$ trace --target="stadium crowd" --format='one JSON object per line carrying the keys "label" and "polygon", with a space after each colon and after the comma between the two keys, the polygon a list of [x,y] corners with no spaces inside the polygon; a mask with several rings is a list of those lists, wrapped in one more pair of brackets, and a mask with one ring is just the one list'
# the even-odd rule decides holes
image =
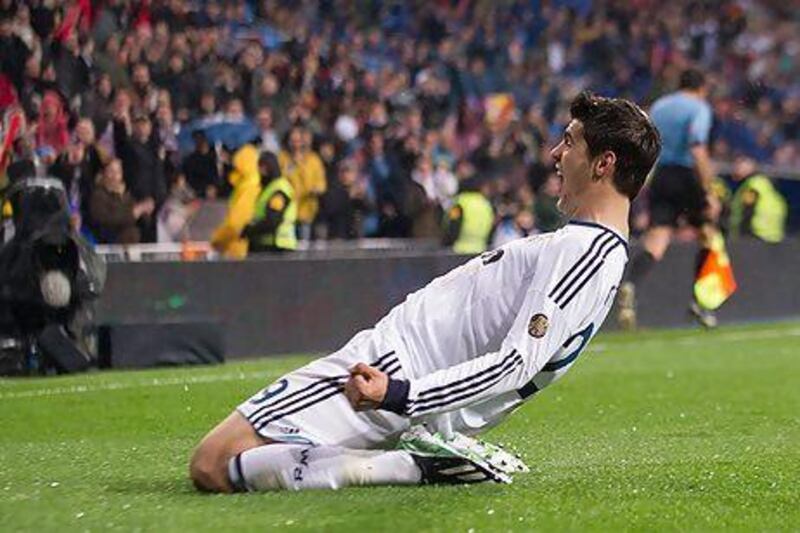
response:
{"label": "stadium crowd", "polygon": [[723,161],[744,153],[758,161],[790,166],[800,165],[800,35],[795,31],[798,15],[787,3],[749,0],[693,1],[535,0],[511,2],[457,0],[426,2],[307,0],[179,0],[31,1],[0,0],[0,111],[4,116],[1,188],[15,178],[33,173],[52,174],[65,182],[76,224],[98,242],[129,243],[181,238],[185,223],[203,199],[228,197],[237,193],[228,178],[237,148],[244,143],[275,153],[297,196],[300,233],[303,238],[442,237],[442,218],[465,183],[488,194],[497,215],[497,241],[556,227],[561,222],[554,205],[560,184],[547,153],[568,119],[567,102],[584,88],[645,103],[674,88],[680,71],[690,64],[702,67],[715,82],[711,101],[715,115],[712,152]]}

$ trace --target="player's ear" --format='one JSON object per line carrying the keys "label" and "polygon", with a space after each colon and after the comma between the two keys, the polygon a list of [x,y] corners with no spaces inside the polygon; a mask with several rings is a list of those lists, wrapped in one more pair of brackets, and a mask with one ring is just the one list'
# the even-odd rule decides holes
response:
{"label": "player's ear", "polygon": [[593,181],[599,181],[612,175],[616,165],[616,155],[613,151],[607,150],[596,157],[593,164]]}

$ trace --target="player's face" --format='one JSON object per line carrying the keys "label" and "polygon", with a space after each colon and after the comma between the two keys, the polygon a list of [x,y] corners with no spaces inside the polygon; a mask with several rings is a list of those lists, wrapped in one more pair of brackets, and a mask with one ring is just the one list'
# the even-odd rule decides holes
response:
{"label": "player's face", "polygon": [[559,144],[550,151],[555,163],[557,174],[562,181],[558,204],[559,211],[568,215],[575,211],[579,194],[591,181],[591,165],[588,147],[583,137],[583,126],[580,121],[573,119],[568,125]]}

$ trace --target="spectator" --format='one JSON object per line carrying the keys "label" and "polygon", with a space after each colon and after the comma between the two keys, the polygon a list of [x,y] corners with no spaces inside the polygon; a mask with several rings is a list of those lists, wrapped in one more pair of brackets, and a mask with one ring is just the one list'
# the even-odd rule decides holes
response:
{"label": "spectator", "polygon": [[255,82],[251,92],[250,104],[252,108],[257,109],[267,108],[279,110],[285,109],[288,104],[288,99],[285,91],[282,91],[277,77],[273,74],[268,72]]}
{"label": "spectator", "polygon": [[169,94],[168,92],[162,90],[163,101],[159,103],[155,115],[155,124],[154,141],[157,147],[159,157],[163,162],[165,176],[170,179],[176,175],[180,165],[180,161],[178,141],[178,135],[180,131],[180,127],[174,120]]}
{"label": "spectator", "polygon": [[34,150],[34,143],[26,136],[20,136],[13,142],[13,153],[14,157],[8,161],[6,171],[8,182],[12,183],[17,180],[32,177],[37,175],[37,156]]}
{"label": "spectator", "polygon": [[433,166],[429,156],[420,156],[411,175],[411,180],[406,190],[405,211],[411,222],[411,238],[429,238],[439,240],[441,233],[442,207],[442,190],[435,181]]}
{"label": "spectator", "polygon": [[168,197],[159,211],[157,224],[158,232],[158,242],[186,242],[189,238],[189,223],[200,206],[194,192],[188,185],[184,173],[178,173],[173,181]]}
{"label": "spectator", "polygon": [[296,225],[297,206],[293,189],[288,180],[281,174],[280,167],[276,155],[271,152],[263,152],[259,159],[259,168],[262,190],[257,199],[253,219],[243,230],[242,235],[248,240],[250,253],[275,252],[285,252],[297,249]]}
{"label": "spectator", "polygon": [[140,218],[153,215],[155,204],[151,198],[137,203],[126,189],[122,164],[119,159],[113,159],[105,167],[98,185],[94,190],[91,197],[91,215],[94,226],[93,231],[98,242],[104,244],[135,244],[140,242],[140,232],[137,222]]}
{"label": "spectator", "polygon": [[237,122],[243,121],[245,119],[244,108],[242,101],[238,98],[231,98],[225,106],[225,119],[230,121]]}
{"label": "spectator", "polygon": [[494,211],[487,197],[489,188],[487,183],[480,183],[477,179],[473,178],[461,182],[460,193],[456,196],[453,206],[449,208],[445,222],[445,232],[443,238],[444,245],[452,248],[454,252],[462,254],[479,254],[487,249],[494,224]]}
{"label": "spectator", "polygon": [[364,224],[365,218],[373,209],[373,196],[370,192],[367,180],[363,177],[358,175],[358,166],[354,160],[344,160],[338,163],[336,174],[336,179],[331,181],[327,190],[322,198],[322,206],[320,214],[321,221],[327,229],[327,239],[355,239],[363,237],[365,232]]}
{"label": "spectator", "polygon": [[458,183],[455,177],[446,166],[435,168],[432,159],[429,155],[423,155],[418,159],[417,164],[411,175],[412,180],[420,186],[425,193],[428,200],[440,208],[445,209],[450,205],[453,197],[457,191]]}
{"label": "spectator", "polygon": [[75,139],[64,152],[59,155],[49,171],[54,176],[59,178],[63,182],[68,195],[71,210],[79,223],[75,227],[81,227],[90,233],[93,226],[91,216],[90,203],[96,180],[103,167],[103,157],[95,142],[94,127],[90,119],[83,118],[78,121],[75,131]]}
{"label": "spectator", "polygon": [[93,42],[89,39],[84,45],[85,49],[81,51],[81,46],[77,32],[71,32],[60,42],[56,42],[54,46],[54,65],[60,91],[69,99],[78,96],[90,82],[90,67],[86,57],[91,57],[93,50]]}
{"label": "spectator", "polygon": [[263,152],[270,152],[276,154],[280,153],[280,142],[277,132],[274,127],[272,110],[266,106],[260,108],[256,115],[256,122],[259,132],[259,150]]}
{"label": "spectator", "polygon": [[93,122],[88,118],[84,117],[79,119],[75,127],[75,133],[76,143],[80,145],[84,150],[84,157],[81,163],[86,166],[86,175],[91,177],[92,184],[102,168],[104,155],[97,144],[96,131]]}
{"label": "spectator", "polygon": [[376,130],[370,135],[368,145],[366,149],[366,172],[368,176],[370,188],[374,191],[377,214],[379,218],[378,223],[377,234],[395,237],[401,233],[400,209],[402,196],[402,189],[396,171],[396,166],[387,153],[385,147],[385,137],[382,131]]}
{"label": "spectator", "polygon": [[[720,0],[713,10],[695,7],[696,2],[581,2],[578,10],[561,1],[538,10],[515,3],[500,3],[489,10],[464,8],[465,2],[445,3],[434,10],[411,6],[397,19],[394,10],[376,10],[373,29],[361,30],[360,13],[335,0],[328,11],[307,0],[299,0],[298,9],[265,9],[260,3],[250,17],[244,3],[224,7],[220,2],[100,2],[88,11],[89,2],[23,2],[8,0],[0,14],[0,109],[21,105],[30,126],[24,133],[33,152],[54,155],[62,164],[79,154],[69,141],[79,117],[91,118],[97,135],[96,145],[114,154],[114,123],[123,107],[128,114],[126,132],[135,140],[133,117],[144,115],[154,121],[148,152],[157,154],[161,200],[149,192],[158,207],[166,194],[166,185],[189,160],[174,148],[190,120],[209,120],[208,127],[229,115],[257,123],[261,150],[279,151],[282,166],[293,157],[291,178],[296,184],[303,233],[309,236],[328,174],[338,185],[337,161],[351,160],[376,198],[364,215],[366,235],[411,237],[411,212],[421,215],[428,177],[413,174],[422,155],[430,158],[436,182],[452,183],[447,170],[468,161],[477,166],[481,178],[491,182],[494,197],[508,190],[515,203],[524,204],[521,182],[527,179],[537,194],[553,169],[547,153],[567,121],[566,105],[578,91],[589,88],[610,96],[625,96],[647,104],[675,87],[679,70],[691,65],[706,71],[717,87],[710,100],[715,116],[710,151],[729,160],[737,152],[791,169],[800,165],[800,100],[797,82],[800,72],[794,53],[800,46],[800,33],[787,3],[753,0],[744,10],[740,0]],[[139,196],[144,174],[135,169],[128,149],[120,150],[130,193]],[[336,139],[321,166],[307,137]],[[280,142],[294,126],[303,126],[301,148]],[[430,207],[446,209],[454,192],[448,188]],[[15,171],[42,159],[21,153]],[[218,193],[225,196],[227,184],[220,169]],[[549,228],[557,224],[543,215],[536,223]],[[536,201],[538,211],[549,201],[547,193]],[[324,17],[337,12],[336,26]],[[257,34],[263,45],[248,38]],[[152,240],[152,228],[142,238]]]}
{"label": "spectator", "polygon": [[784,239],[787,214],[787,202],[771,181],[765,174],[758,172],[758,168],[754,160],[740,155],[735,161],[732,178],[740,184],[733,198],[731,206],[730,229],[734,235],[742,235],[754,237],[770,243],[778,243]]}
{"label": "spectator", "polygon": [[502,214],[492,234],[490,248],[494,249],[513,240],[538,233],[535,222],[534,216],[529,209],[523,207],[518,204],[514,204],[513,206]]}
{"label": "spectator", "polygon": [[3,72],[10,80],[14,86],[20,87],[22,83],[25,67],[25,63],[31,51],[20,37],[15,34],[14,29],[14,12],[3,11],[0,15],[0,66]]}
{"label": "spectator", "polygon": [[82,115],[88,117],[93,123],[95,132],[104,133],[111,122],[112,118],[113,87],[109,74],[102,74],[95,82],[91,90],[85,93],[82,103],[81,111]]}
{"label": "spectator", "polygon": [[46,91],[42,100],[39,120],[37,125],[36,134],[36,142],[38,147],[42,147],[47,146],[59,152],[67,146],[69,138],[69,133],[67,125],[68,116],[65,111],[63,102],[57,93],[53,91]]}
{"label": "spectator", "polygon": [[233,188],[229,201],[229,207],[225,219],[214,232],[211,238],[211,245],[227,258],[241,259],[247,256],[248,243],[246,239],[242,238],[242,232],[247,224],[252,221],[256,201],[261,189],[258,165],[259,156],[258,151],[252,144],[246,144],[234,153],[232,159],[232,169],[228,175],[228,180]]}
{"label": "spectator", "polygon": [[[140,114],[131,119],[128,111],[116,115],[113,123],[115,151],[122,162],[127,187],[136,201],[141,202],[149,200],[153,202],[157,210],[166,198],[166,183],[163,162],[152,134],[152,124],[148,116]],[[142,242],[156,242],[157,238],[155,218],[148,213],[138,219]]]}
{"label": "spectator", "polygon": [[310,132],[302,126],[295,126],[288,134],[287,149],[280,151],[279,160],[283,175],[288,178],[294,189],[298,203],[298,229],[301,239],[308,240],[312,238],[312,225],[317,215],[319,208],[319,197],[326,191],[326,179],[324,166],[319,155],[310,148]]}
{"label": "spectator", "polygon": [[136,63],[132,69],[132,90],[133,104],[136,109],[145,113],[150,114],[156,111],[158,103],[158,91],[151,81],[150,70],[146,63]]}
{"label": "spectator", "polygon": [[106,40],[102,52],[95,54],[95,62],[98,69],[101,73],[108,75],[113,87],[115,88],[130,87],[130,78],[128,70],[131,51],[128,45],[123,46],[120,42],[120,38],[115,35]]}
{"label": "spectator", "polygon": [[216,151],[211,148],[205,133],[201,130],[197,130],[192,133],[192,138],[194,142],[194,150],[183,161],[182,168],[188,184],[198,197],[212,199],[217,198],[220,186],[220,180],[218,172],[218,164]]}
{"label": "spectator", "polygon": [[159,86],[165,88],[169,93],[175,110],[181,115],[181,109],[185,115],[184,120],[188,118],[188,111],[192,105],[191,98],[194,89],[192,85],[194,81],[192,76],[186,71],[186,59],[179,53],[172,53],[169,58],[166,71],[160,77],[160,81]]}
{"label": "spectator", "polygon": [[217,112],[217,105],[215,95],[211,92],[205,92],[201,94],[199,101],[200,117],[202,119],[210,119],[214,118]]}

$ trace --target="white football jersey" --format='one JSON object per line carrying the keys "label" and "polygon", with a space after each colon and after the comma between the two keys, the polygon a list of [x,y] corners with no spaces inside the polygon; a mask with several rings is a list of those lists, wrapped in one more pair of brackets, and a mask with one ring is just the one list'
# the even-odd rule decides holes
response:
{"label": "white football jersey", "polygon": [[626,241],[620,234],[609,228],[591,222],[573,221],[558,231],[517,240],[474,258],[407,297],[375,326],[375,333],[396,346],[409,383],[408,399],[402,414],[412,418],[421,417],[445,430],[450,428],[467,433],[475,433],[495,423],[526,399],[564,374],[600,327],[611,307],[628,258]]}

